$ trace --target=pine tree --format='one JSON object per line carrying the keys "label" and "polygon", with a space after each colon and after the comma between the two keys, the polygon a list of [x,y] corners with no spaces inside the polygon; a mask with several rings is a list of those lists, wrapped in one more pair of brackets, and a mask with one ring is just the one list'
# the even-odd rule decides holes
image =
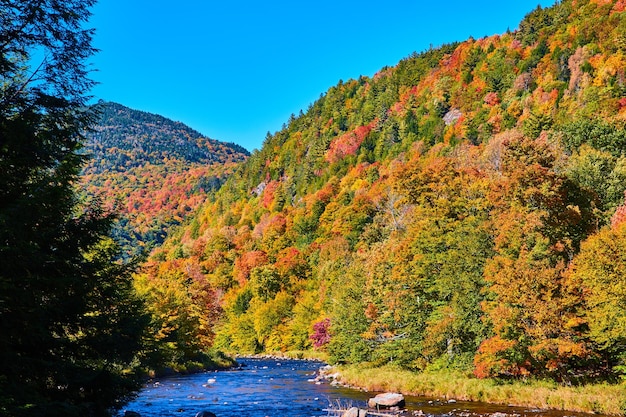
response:
{"label": "pine tree", "polygon": [[80,153],[82,134],[94,118],[93,112],[87,109],[87,92],[91,86],[85,61],[94,51],[90,44],[92,32],[80,27],[88,17],[93,0],[0,0],[0,385],[0,415],[58,415],[71,416],[104,415],[137,388],[137,379],[130,370],[142,346],[142,335],[145,321],[140,300],[133,295],[129,266],[115,263],[116,245],[107,237],[112,217],[101,210],[95,202],[78,196],[76,184],[83,157]]}

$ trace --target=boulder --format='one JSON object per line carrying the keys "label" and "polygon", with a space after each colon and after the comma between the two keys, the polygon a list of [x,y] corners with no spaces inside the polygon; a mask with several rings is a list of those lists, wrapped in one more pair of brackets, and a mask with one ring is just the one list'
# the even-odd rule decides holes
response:
{"label": "boulder", "polygon": [[214,413],[207,411],[200,411],[194,416],[197,417],[217,417]]}
{"label": "boulder", "polygon": [[342,417],[366,417],[367,415],[367,410],[360,409],[356,407],[351,407],[351,408],[345,411],[342,415]]}
{"label": "boulder", "polygon": [[397,393],[382,393],[384,394],[379,394],[372,398],[368,400],[368,405],[370,408],[404,406],[405,402],[404,395]]}
{"label": "boulder", "polygon": [[134,411],[126,410],[124,413],[124,417],[141,417],[139,413]]}

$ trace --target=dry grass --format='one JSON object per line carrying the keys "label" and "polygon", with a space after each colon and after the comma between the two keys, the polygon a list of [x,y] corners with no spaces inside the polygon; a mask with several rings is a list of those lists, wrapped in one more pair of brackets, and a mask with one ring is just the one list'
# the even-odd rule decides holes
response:
{"label": "dry grass", "polygon": [[443,372],[416,373],[388,366],[380,368],[366,368],[351,366],[338,368],[343,382],[371,391],[390,391],[401,392],[407,395],[420,395],[461,400],[479,401],[500,404],[584,412],[592,412],[613,415],[623,415],[626,410],[626,385],[597,384],[578,387],[569,387],[559,386],[555,383],[538,381],[526,382],[500,383],[493,380],[481,380],[457,373],[447,371]]}

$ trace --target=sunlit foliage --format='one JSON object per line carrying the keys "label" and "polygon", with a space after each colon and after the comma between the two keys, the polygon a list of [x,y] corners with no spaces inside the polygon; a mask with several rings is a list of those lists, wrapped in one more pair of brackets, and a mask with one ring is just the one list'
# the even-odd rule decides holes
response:
{"label": "sunlit foliage", "polygon": [[[626,23],[617,2],[563,1],[549,8],[533,10],[514,32],[442,46],[412,55],[372,76],[337,83],[299,115],[293,115],[280,131],[267,135],[264,143],[200,209],[197,215],[153,253],[153,262],[195,261],[224,312],[212,323],[216,345],[237,352],[285,351],[313,348],[326,352],[332,362],[392,363],[414,369],[459,368],[481,377],[521,378],[534,375],[571,383],[597,377],[614,378],[622,372],[619,291],[607,285],[620,268],[591,253],[615,250],[622,257],[619,237],[624,189],[624,121],[626,117]],[[614,241],[612,247],[603,237],[608,233]]]}

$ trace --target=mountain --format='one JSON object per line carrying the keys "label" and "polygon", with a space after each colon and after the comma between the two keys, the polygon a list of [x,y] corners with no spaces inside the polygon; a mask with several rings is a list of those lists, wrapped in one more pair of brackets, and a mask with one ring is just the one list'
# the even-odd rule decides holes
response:
{"label": "mountain", "polygon": [[171,226],[179,223],[205,200],[208,192],[219,188],[227,175],[231,173],[235,166],[246,159],[249,153],[239,145],[220,142],[206,137],[187,126],[158,115],[130,109],[117,103],[101,102],[97,104],[100,115],[100,119],[92,131],[88,133],[84,151],[90,157],[82,173],[83,182],[89,194],[99,196],[110,209],[115,206],[119,213],[119,219],[113,233],[122,244],[126,256],[136,255],[162,242]]}
{"label": "mountain", "polygon": [[87,170],[94,173],[100,173],[107,170],[123,171],[127,169],[149,163],[154,165],[163,164],[165,160],[176,160],[192,164],[196,163],[203,164],[239,162],[250,154],[242,147],[232,143],[223,143],[206,137],[182,123],[170,120],[162,116],[131,109],[116,103],[102,102],[98,105],[101,115],[98,124],[90,134],[87,149],[97,163],[91,163]]}
{"label": "mountain", "polygon": [[564,0],[547,9],[539,7],[527,15],[514,32],[468,40],[416,53],[372,76],[339,82],[262,144],[184,226],[167,238],[135,281],[154,310],[159,337],[182,346],[215,346],[242,353],[323,349],[334,362],[394,363],[411,369],[454,368],[473,371],[476,376],[515,378],[535,375],[569,383],[597,378],[610,380],[624,373],[625,358],[620,347],[625,340],[626,234],[624,199],[626,184],[626,18],[622,0]]}

